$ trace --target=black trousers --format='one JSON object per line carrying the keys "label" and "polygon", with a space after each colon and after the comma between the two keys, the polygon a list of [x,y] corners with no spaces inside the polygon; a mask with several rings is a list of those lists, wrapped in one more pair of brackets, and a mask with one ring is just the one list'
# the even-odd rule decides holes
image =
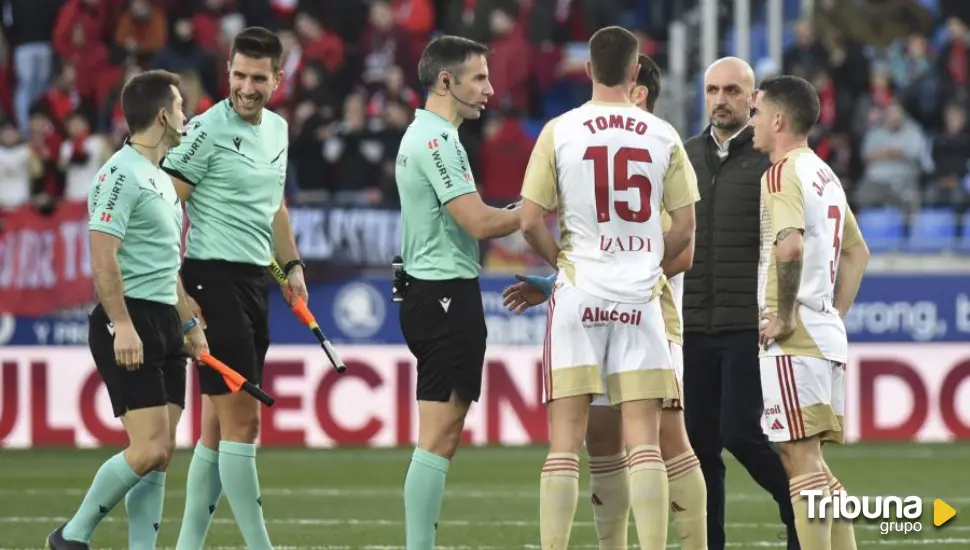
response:
{"label": "black trousers", "polygon": [[775,499],[779,506],[781,519],[788,529],[790,550],[799,548],[795,533],[793,512],[789,494],[789,482],[777,450],[768,440],[761,427],[763,407],[758,354],[758,334],[756,330],[707,334],[687,331],[684,336],[684,371],[685,423],[690,442],[700,463],[707,487],[708,550],[721,550],[725,549],[725,468],[721,451],[726,448],[746,469],[753,479]]}

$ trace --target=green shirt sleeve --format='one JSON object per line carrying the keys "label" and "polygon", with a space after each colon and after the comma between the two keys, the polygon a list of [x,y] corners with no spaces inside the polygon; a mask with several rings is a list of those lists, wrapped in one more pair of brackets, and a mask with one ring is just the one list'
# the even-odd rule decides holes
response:
{"label": "green shirt sleeve", "polygon": [[211,129],[202,121],[197,120],[189,123],[187,135],[183,136],[180,144],[168,152],[161,165],[162,169],[172,176],[194,187],[201,181],[208,170],[213,151],[213,137]]}
{"label": "green shirt sleeve", "polygon": [[431,137],[428,142],[427,147],[421,154],[421,163],[423,170],[434,189],[438,199],[442,205],[462,195],[478,191],[467,160],[467,156],[463,147],[459,141],[457,133],[449,132],[444,132],[439,135]]}
{"label": "green shirt sleeve", "polygon": [[95,194],[89,222],[89,230],[105,233],[124,240],[132,213],[136,208],[141,197],[142,192],[138,181],[123,169],[119,169],[115,174],[109,174],[105,181],[96,184]]}

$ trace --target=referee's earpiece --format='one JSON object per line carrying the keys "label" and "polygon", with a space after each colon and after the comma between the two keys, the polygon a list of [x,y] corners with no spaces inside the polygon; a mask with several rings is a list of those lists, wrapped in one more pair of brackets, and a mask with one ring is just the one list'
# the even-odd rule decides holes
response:
{"label": "referee's earpiece", "polygon": [[446,77],[446,78],[443,79],[443,83],[444,83],[447,89],[450,89],[450,79]]}

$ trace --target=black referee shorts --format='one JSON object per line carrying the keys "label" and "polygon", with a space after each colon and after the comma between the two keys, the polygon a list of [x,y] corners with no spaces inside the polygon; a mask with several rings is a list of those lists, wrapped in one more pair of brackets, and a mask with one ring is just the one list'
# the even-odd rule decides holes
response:
{"label": "black referee shorts", "polygon": [[183,350],[183,337],[178,313],[174,306],[140,299],[125,298],[126,306],[135,329],[143,344],[143,362],[139,368],[130,371],[117,363],[114,348],[114,327],[102,306],[98,304],[89,316],[89,347],[99,373],[107,388],[115,417],[120,417],[129,411],[161,406],[171,403],[184,408],[186,383],[186,356]]}
{"label": "black referee shorts", "polygon": [[478,401],[481,393],[483,367],[486,348],[487,331],[479,282],[477,279],[459,279],[435,281],[411,279],[400,309],[400,323],[404,338],[411,352],[417,360],[417,383],[416,394],[419,401],[447,402],[453,392],[465,402]]}
{"label": "black referee shorts", "polygon": [[[211,354],[238,372],[253,384],[260,386],[265,358],[269,345],[268,294],[269,285],[267,268],[260,266],[222,261],[185,259],[181,271],[183,284],[187,293],[200,305],[207,326],[206,335]],[[205,395],[219,395],[231,393],[221,375],[201,362],[198,367],[201,393]]]}

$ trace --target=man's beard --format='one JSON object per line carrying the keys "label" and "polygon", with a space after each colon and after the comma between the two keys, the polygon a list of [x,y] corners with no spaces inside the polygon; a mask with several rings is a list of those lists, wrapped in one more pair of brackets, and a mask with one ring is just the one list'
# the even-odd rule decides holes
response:
{"label": "man's beard", "polygon": [[717,129],[722,130],[727,130],[731,131],[740,129],[747,124],[747,120],[738,120],[735,116],[726,121],[713,118],[709,119],[712,126]]}

